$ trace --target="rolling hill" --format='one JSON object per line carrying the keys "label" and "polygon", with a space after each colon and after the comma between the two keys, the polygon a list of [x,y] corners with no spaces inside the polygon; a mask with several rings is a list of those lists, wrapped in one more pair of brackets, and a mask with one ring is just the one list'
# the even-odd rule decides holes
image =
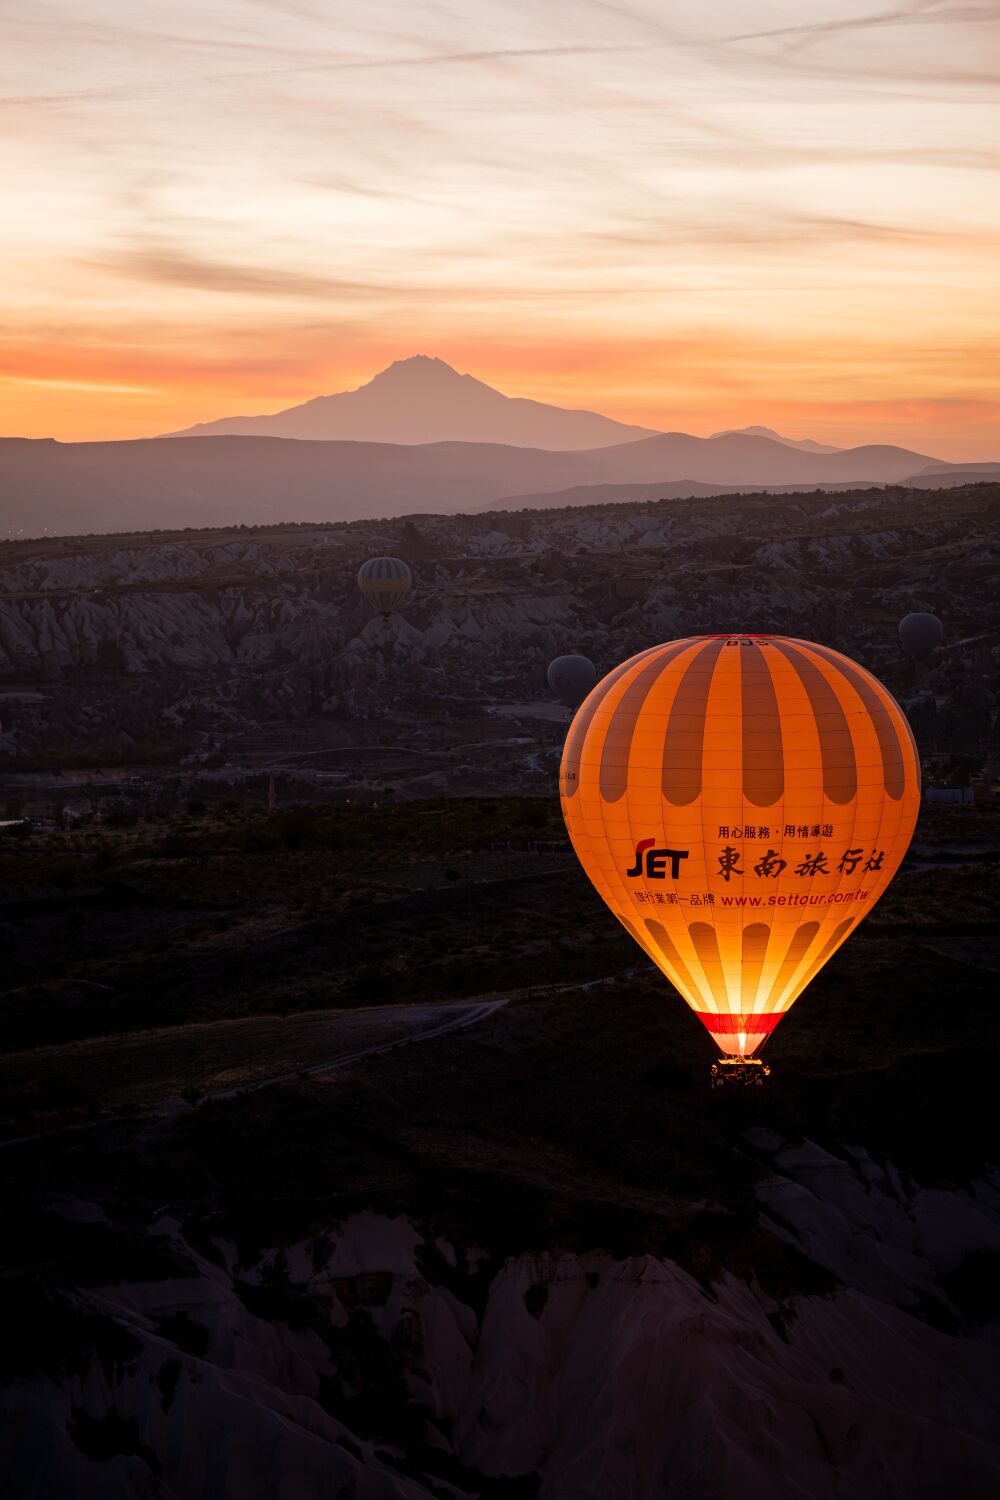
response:
{"label": "rolling hill", "polygon": [[172,438],[65,444],[50,440],[0,439],[0,527],[10,535],[40,535],[48,531],[80,533],[298,521],[344,521],[425,511],[453,513],[501,503],[517,509],[520,496],[542,497],[580,486],[682,485],[731,487],[897,483],[937,460],[892,446],[871,445],[829,454],[806,453],[762,437],[735,434],[707,439],[669,432],[615,447],[566,452],[492,444],[451,442],[411,445],[359,442],[312,442],[263,437]]}

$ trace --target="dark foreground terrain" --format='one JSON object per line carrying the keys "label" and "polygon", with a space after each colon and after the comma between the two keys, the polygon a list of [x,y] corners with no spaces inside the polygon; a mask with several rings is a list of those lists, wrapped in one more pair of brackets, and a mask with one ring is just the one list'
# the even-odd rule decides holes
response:
{"label": "dark foreground terrain", "polygon": [[[933,1500],[1000,1495],[1000,1166],[993,1045],[998,991],[1000,486],[973,483],[937,493],[915,488],[667,500],[305,526],[15,541],[0,548],[0,952],[0,1302],[4,1491],[20,1500],[529,1500]],[[911,855],[882,902],[817,979],[770,1042],[771,1085],[753,1096],[711,1094],[709,1037],[596,898],[565,843],[554,786],[567,717],[543,686],[551,657],[582,650],[602,672],[645,645],[736,624],[824,640],[875,670],[906,706],[936,796],[973,796],[975,806],[926,804]],[[372,619],[353,582],[365,556],[407,557],[417,586],[401,617]],[[921,666],[902,658],[895,627],[906,612],[931,609],[945,620],[945,646]]]}
{"label": "dark foreground terrain", "polygon": [[552,798],[495,798],[271,811],[218,806],[145,822],[8,836],[0,850],[6,994],[3,1003],[3,1396],[8,1492],[21,1497],[545,1497],[853,1496],[908,1499],[1000,1493],[1000,1188],[992,1048],[1000,954],[995,932],[1000,810],[928,807],[908,862],[873,915],[816,980],[772,1041],[773,1082],[762,1095],[715,1097],[706,1086],[712,1046],[691,1014],[620,933],[567,852]]}

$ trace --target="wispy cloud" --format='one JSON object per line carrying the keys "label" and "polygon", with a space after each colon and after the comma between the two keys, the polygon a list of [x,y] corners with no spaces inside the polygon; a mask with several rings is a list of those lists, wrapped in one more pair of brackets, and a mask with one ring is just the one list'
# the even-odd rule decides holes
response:
{"label": "wispy cloud", "polygon": [[935,0],[914,0],[914,3],[860,16],[831,17],[826,19],[734,34],[723,39],[730,42],[772,39],[785,39],[803,43],[829,36],[847,34],[871,29],[907,25],[951,25],[964,22],[996,21],[1000,12],[996,3],[954,5],[940,4]]}
{"label": "wispy cloud", "polygon": [[[847,386],[863,398],[960,401],[984,396],[1000,324],[995,272],[1000,196],[983,190],[1000,161],[992,136],[990,21],[998,6],[894,0],[730,0],[721,8],[690,0],[427,0],[417,8],[403,0],[246,0],[174,0],[169,11],[112,0],[88,11],[71,0],[43,0],[14,19],[0,64],[0,106],[8,139],[0,309],[11,370],[25,381],[5,386],[5,403],[61,430],[75,411],[105,434],[162,400],[152,431],[235,410],[275,409],[316,391],[354,385],[392,358],[424,348],[522,393],[649,422],[658,401],[720,427],[763,418],[758,401],[834,401]],[[966,425],[975,422],[961,405],[923,406],[928,423]]]}
{"label": "wispy cloud", "polygon": [[160,393],[157,387],[92,380],[80,380],[34,377],[21,374],[14,376],[0,375],[0,380],[21,385],[42,387],[47,389],[96,393],[138,395],[156,395]]}
{"label": "wispy cloud", "polygon": [[90,261],[92,267],[118,275],[133,276],[150,283],[183,287],[200,291],[270,297],[274,296],[308,300],[333,296],[384,295],[387,288],[370,282],[354,281],[278,268],[207,260],[164,246],[126,251],[103,259]]}
{"label": "wispy cloud", "polygon": [[618,45],[592,46],[562,44],[554,46],[485,49],[477,51],[424,54],[409,56],[343,57],[314,62],[241,71],[225,71],[136,86],[116,86],[49,93],[0,96],[0,108],[88,105],[140,102],[174,94],[194,92],[220,86],[258,82],[292,76],[464,66],[502,62],[599,56],[648,51],[647,45],[622,43]]}
{"label": "wispy cloud", "polygon": [[[755,218],[751,205],[733,204],[725,216],[714,218],[702,216],[684,223],[670,218],[669,211],[648,215],[623,230],[596,231],[598,236],[619,243],[629,242],[638,245],[662,244],[667,232],[673,242],[683,240],[719,250],[723,246],[751,248],[766,247],[778,256],[795,255],[803,246],[842,244],[846,242],[924,245],[954,240],[954,232],[950,228],[896,224],[824,214],[808,214],[777,208],[766,218]],[[1000,232],[991,239],[1000,239]]]}

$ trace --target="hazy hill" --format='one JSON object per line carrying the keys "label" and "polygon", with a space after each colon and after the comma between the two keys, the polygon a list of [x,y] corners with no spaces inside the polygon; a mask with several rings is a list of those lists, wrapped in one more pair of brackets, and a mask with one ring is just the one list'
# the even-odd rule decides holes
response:
{"label": "hazy hill", "polygon": [[356,390],[321,396],[272,415],[238,416],[196,425],[172,436],[248,435],[317,440],[347,440],[413,444],[446,441],[499,443],[553,450],[572,450],[626,443],[651,431],[584,410],[569,410],[521,398],[511,398],[467,374],[462,374],[440,359],[419,355],[397,361]]}
{"label": "hazy hill", "polygon": [[831,453],[843,451],[835,445],[823,444],[811,439],[794,439],[780,434],[769,427],[758,425],[752,425],[739,429],[727,429],[711,435],[715,438],[733,435],[744,435],[761,436],[805,452],[820,453]]}
{"label": "hazy hill", "polygon": [[[503,498],[500,502],[486,501],[476,508],[480,513],[507,506],[514,510],[537,509],[542,510],[575,506],[589,506],[617,503],[720,496],[733,494],[748,495],[764,493],[774,495],[801,492],[801,484],[741,484],[688,480],[654,483],[611,483],[573,486],[563,490],[513,495]],[[864,487],[864,481],[828,482],[812,487],[833,493]],[[975,482],[976,476],[965,476],[964,484]],[[913,481],[921,487],[929,487],[925,481]],[[939,478],[939,484],[954,482]]]}
{"label": "hazy hill", "polygon": [[659,434],[604,455],[601,463],[607,478],[646,482],[680,479],[757,484],[860,481],[895,482],[934,460],[892,445],[865,445],[828,454],[806,453],[762,436],[733,433],[705,439],[678,432]]}
{"label": "hazy hill", "polygon": [[911,476],[911,482],[915,487],[932,489],[941,486],[965,485],[984,482],[994,482],[1000,478],[1000,462],[983,462],[945,465],[935,464]]}
{"label": "hazy hill", "polygon": [[519,495],[538,497],[563,491],[578,486],[709,484],[726,488],[749,486],[873,484],[900,481],[936,460],[901,448],[872,445],[830,454],[805,453],[763,437],[734,434],[707,439],[671,432],[623,445],[572,452],[476,443],[440,443],[409,446],[381,443],[292,441],[263,437],[219,437],[210,442],[180,438],[69,444],[48,440],[0,439],[0,526],[10,534],[42,535],[46,530],[78,533],[310,520],[342,521],[428,510],[443,513],[475,510],[499,501],[517,508]]}

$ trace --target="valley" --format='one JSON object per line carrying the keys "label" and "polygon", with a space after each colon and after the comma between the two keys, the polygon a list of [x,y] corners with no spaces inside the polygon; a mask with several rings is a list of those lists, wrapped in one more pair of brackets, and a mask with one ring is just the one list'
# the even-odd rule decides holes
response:
{"label": "valley", "polygon": [[[390,1500],[605,1500],[641,1473],[672,1500],[738,1485],[756,1500],[778,1500],[828,1474],[836,1492],[935,1500],[950,1475],[984,1496],[998,1485],[1000,1192],[987,1056],[997,977],[997,486],[663,499],[470,515],[9,542],[0,550],[1,937],[5,977],[0,1033],[3,1392],[15,1493],[271,1498],[292,1474],[312,1492]],[[546,690],[546,663],[562,651],[584,651],[602,673],[653,640],[729,628],[733,621],[828,641],[877,672],[904,704],[922,750],[927,790],[911,852],[886,895],[768,1041],[769,1087],[722,1097],[708,1087],[712,1048],[699,1024],[609,914],[568,847],[555,790],[568,714]],[[354,585],[360,561],[384,552],[408,559],[414,595],[391,620],[370,616]],[[932,608],[945,620],[945,644],[923,665],[901,656],[896,624],[908,610]]]}
{"label": "valley", "polygon": [[[545,667],[559,653],[578,650],[603,672],[652,641],[731,627],[733,621],[824,639],[872,668],[903,701],[924,751],[981,766],[990,751],[997,704],[994,663],[1000,491],[993,484],[934,492],[902,489],[665,500],[464,516],[417,515],[395,521],[10,542],[0,548],[0,792],[44,815],[116,804],[122,813],[199,801],[382,800],[447,794],[544,792],[553,786],[566,713],[547,695]],[[380,552],[407,558],[416,579],[411,601],[389,621],[371,615],[354,582],[361,561]],[[985,635],[979,646],[946,651],[916,671],[900,654],[895,625],[910,610],[928,606],[947,619],[948,645]]]}

